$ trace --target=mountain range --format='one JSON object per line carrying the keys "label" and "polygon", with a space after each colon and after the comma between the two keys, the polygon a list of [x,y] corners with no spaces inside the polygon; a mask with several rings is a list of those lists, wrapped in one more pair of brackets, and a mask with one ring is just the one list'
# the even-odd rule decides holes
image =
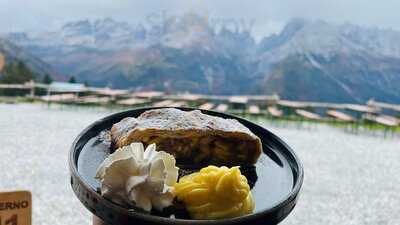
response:
{"label": "mountain range", "polygon": [[[150,26],[139,24],[133,25],[108,18],[94,21],[85,20],[67,23],[59,29],[50,32],[32,33],[7,33],[3,38],[23,48],[25,53],[40,60],[39,65],[50,65],[55,72],[67,76],[74,76],[81,82],[86,81],[91,85],[140,90],[157,90],[169,92],[190,92],[225,95],[238,94],[278,94],[282,99],[296,100],[363,103],[370,99],[396,103],[400,102],[400,38],[400,31],[367,28],[349,24],[333,24],[318,20],[312,21],[301,19],[294,19],[287,23],[280,33],[268,36],[257,42],[249,31],[233,31],[227,28],[215,29],[201,15],[187,14],[180,17],[170,17],[161,23]],[[4,44],[0,41],[0,53]]]}
{"label": "mountain range", "polygon": [[37,74],[38,78],[42,77],[43,75],[48,74],[53,76],[57,78],[60,78],[59,74],[52,68],[52,66],[42,60],[38,57],[22,48],[18,46],[6,39],[0,37],[0,76],[2,71],[2,70],[6,65],[19,62],[23,62],[29,68]]}

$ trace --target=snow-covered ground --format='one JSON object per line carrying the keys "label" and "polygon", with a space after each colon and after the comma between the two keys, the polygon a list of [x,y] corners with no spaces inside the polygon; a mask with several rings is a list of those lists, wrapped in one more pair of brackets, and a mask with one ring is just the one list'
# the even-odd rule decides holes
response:
{"label": "snow-covered ground", "polygon": [[[265,122],[265,126],[281,137],[295,150],[305,166],[305,179],[298,205],[293,212],[282,224],[289,225],[400,225],[400,139],[395,137],[387,138],[349,134],[337,129],[324,126],[314,125],[306,129],[295,126],[278,126]],[[33,104],[24,104],[10,105],[0,104],[0,191],[23,189],[30,190],[33,195],[33,224],[64,225],[68,224],[87,225],[91,223],[91,217],[89,213],[74,196],[69,184],[69,176],[67,160],[69,148],[76,135],[88,124],[112,112],[99,108],[64,107]]]}

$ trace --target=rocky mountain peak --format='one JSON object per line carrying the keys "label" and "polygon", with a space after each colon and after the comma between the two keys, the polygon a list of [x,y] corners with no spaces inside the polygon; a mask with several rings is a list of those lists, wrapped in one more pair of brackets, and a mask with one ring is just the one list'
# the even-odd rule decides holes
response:
{"label": "rocky mountain peak", "polygon": [[267,58],[273,55],[279,60],[289,55],[300,54],[317,54],[329,58],[337,54],[366,54],[377,55],[385,57],[400,57],[400,43],[397,41],[400,37],[400,32],[375,28],[367,28],[347,23],[340,25],[328,23],[320,20],[315,20],[293,19],[284,28],[280,34],[264,38],[261,42],[259,51]]}

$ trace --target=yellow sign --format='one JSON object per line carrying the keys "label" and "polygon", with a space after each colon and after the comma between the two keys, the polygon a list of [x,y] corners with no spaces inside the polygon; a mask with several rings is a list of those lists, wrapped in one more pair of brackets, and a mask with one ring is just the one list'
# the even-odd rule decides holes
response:
{"label": "yellow sign", "polygon": [[15,191],[13,192],[0,192],[0,225],[31,225],[32,205],[31,193],[28,191]]}

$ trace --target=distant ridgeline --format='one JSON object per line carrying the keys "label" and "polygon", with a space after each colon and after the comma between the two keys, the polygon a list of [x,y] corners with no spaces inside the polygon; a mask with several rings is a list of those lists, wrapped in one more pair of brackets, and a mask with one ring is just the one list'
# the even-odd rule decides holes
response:
{"label": "distant ridgeline", "polygon": [[[273,34],[257,42],[248,30],[233,30],[222,26],[218,29],[201,15],[187,14],[180,17],[172,17],[155,26],[132,25],[110,19],[91,21],[86,20],[68,23],[58,30],[40,33],[10,33],[5,36],[8,42],[0,39],[0,51],[7,49],[5,56],[7,61],[8,55],[20,60],[41,78],[44,74],[67,74],[75,77],[78,82],[88,81],[89,85],[139,90],[154,90],[168,92],[187,92],[218,95],[247,95],[252,94],[271,95],[275,93],[287,100],[364,103],[371,98],[383,102],[400,103],[400,41],[400,31],[365,28],[349,24],[335,25],[320,21],[308,21],[301,19],[295,19],[289,22],[279,34]],[[24,48],[24,50],[10,43],[9,40]]]}

